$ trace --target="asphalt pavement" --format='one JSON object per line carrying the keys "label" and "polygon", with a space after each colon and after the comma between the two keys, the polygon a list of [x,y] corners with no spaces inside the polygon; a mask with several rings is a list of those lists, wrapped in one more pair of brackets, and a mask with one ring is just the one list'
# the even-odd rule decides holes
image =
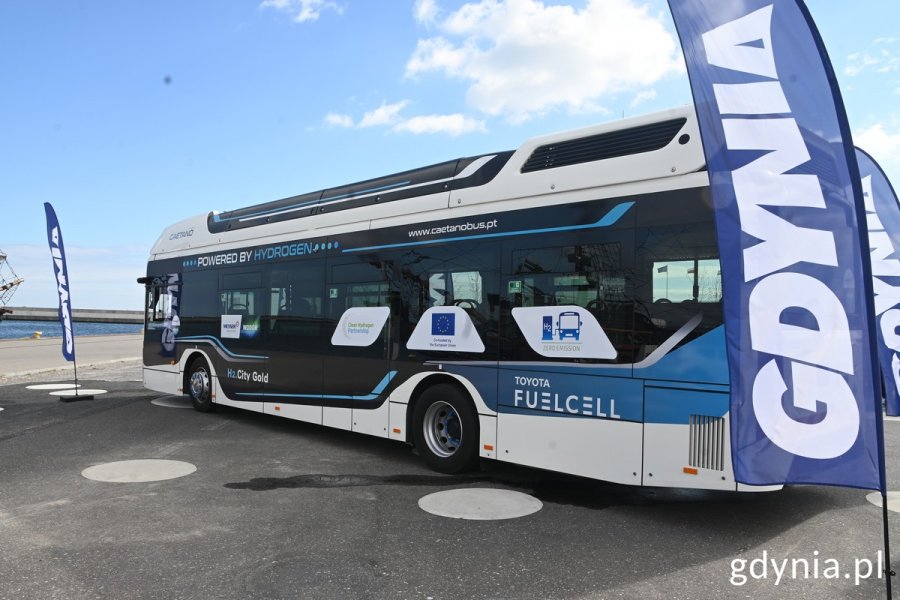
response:
{"label": "asphalt pavement", "polygon": [[[882,541],[881,510],[866,500],[867,491],[816,486],[797,486],[761,494],[715,493],[618,486],[491,462],[467,476],[444,476],[429,471],[407,445],[228,408],[209,414],[151,404],[162,395],[141,388],[137,362],[84,368],[92,377],[81,384],[109,391],[91,401],[63,403],[46,390],[28,389],[29,377],[20,375],[0,392],[0,599],[165,598],[514,598],[755,598],[885,598],[884,581],[876,576]],[[519,518],[486,522],[433,516],[419,508],[418,499],[433,492],[468,488],[508,489],[530,494],[543,502],[541,511]],[[81,472],[90,467],[141,458],[189,462],[197,470],[180,478],[149,482],[113,483],[88,479]],[[885,423],[889,478],[900,490],[900,422]],[[891,511],[890,530],[900,559],[900,515]],[[54,373],[46,371],[29,379],[47,381]]]}

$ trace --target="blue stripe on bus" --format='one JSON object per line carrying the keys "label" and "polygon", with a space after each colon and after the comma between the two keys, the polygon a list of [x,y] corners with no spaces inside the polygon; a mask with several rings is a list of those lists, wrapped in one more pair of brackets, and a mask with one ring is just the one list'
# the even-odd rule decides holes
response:
{"label": "blue stripe on bus", "polygon": [[219,339],[213,336],[190,336],[186,337],[175,338],[175,342],[205,342],[217,347],[220,350],[232,358],[247,359],[267,359],[267,356],[251,355],[244,355],[236,354],[227,349]]}
{"label": "blue stripe on bus", "polygon": [[358,400],[365,401],[374,400],[378,398],[386,388],[390,382],[397,373],[397,371],[390,371],[384,377],[369,394],[360,396],[346,395],[301,394],[271,393],[266,392],[260,393],[247,392],[245,393],[237,393],[234,395],[243,396],[260,396],[278,398],[309,398],[320,399],[343,400]]}
{"label": "blue stripe on bus", "polygon": [[606,215],[596,222],[583,225],[554,227],[539,229],[533,229],[509,232],[503,232],[454,237],[420,241],[343,249],[343,253],[348,253],[424,245],[448,242],[516,236],[582,230],[613,226],[634,204],[634,200],[614,206]]}

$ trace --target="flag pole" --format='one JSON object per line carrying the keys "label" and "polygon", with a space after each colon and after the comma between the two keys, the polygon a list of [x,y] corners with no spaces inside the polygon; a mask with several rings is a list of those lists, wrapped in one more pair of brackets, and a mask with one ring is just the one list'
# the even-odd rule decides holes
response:
{"label": "flag pole", "polygon": [[892,591],[892,578],[897,573],[891,568],[890,549],[889,535],[888,502],[886,489],[881,489],[882,499],[883,538],[884,549],[885,565],[884,571],[886,586],[886,594],[887,600],[893,600]]}
{"label": "flag pole", "polygon": [[[874,356],[879,359],[881,367],[881,377],[876,377],[873,388],[876,419],[876,436],[878,447],[879,469],[879,480],[882,504],[883,539],[885,568],[881,574],[885,575],[887,599],[892,600],[892,578],[896,573],[891,567],[889,529],[889,513],[887,491],[884,425],[885,413],[890,413],[897,403],[897,386],[892,375],[895,354],[885,341],[880,316],[876,316],[874,324],[875,335],[870,337],[870,344],[875,346]],[[898,209],[896,193],[880,166],[869,154],[857,147],[854,152],[858,169],[857,177],[860,181],[862,203],[868,216],[875,216],[874,220],[866,219],[870,250],[874,252],[877,245],[872,239],[874,233],[888,234],[893,250],[900,241],[900,213]],[[877,314],[873,302],[875,294],[867,294],[873,316]],[[899,304],[895,303],[889,312],[896,311]],[[878,277],[872,276],[873,287],[878,281]],[[882,307],[882,317],[888,307]]]}
{"label": "flag pole", "polygon": [[876,432],[878,443],[878,450],[880,466],[879,473],[882,503],[883,542],[885,566],[883,573],[885,580],[887,600],[893,600],[892,591],[892,579],[896,574],[891,565],[889,523],[889,516],[886,473],[884,431],[884,418],[882,414],[882,399],[877,397],[876,404],[877,408],[876,419]]}

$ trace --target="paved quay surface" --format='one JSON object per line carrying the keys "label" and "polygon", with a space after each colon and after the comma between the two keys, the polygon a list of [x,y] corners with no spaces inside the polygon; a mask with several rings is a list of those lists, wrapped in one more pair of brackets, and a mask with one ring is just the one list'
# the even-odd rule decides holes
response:
{"label": "paved quay surface", "polygon": [[[761,494],[712,493],[617,486],[490,462],[466,477],[431,473],[406,445],[223,407],[211,414],[151,404],[162,395],[141,388],[138,361],[79,367],[92,373],[82,384],[110,392],[92,401],[61,403],[47,391],[26,388],[33,381],[72,380],[46,371],[0,387],[0,599],[175,598],[454,598],[679,599],[884,598],[884,582],[871,577],[854,586],[855,566],[876,561],[882,545],[880,509],[869,503],[861,490],[808,486]],[[434,516],[419,509],[418,500],[434,492],[477,487],[525,492],[543,502],[542,510],[521,518],[495,521],[471,521]],[[113,462],[147,459],[183,461],[197,468],[183,477],[154,482],[112,483],[87,479],[81,472]],[[900,490],[900,422],[885,423],[890,483]],[[895,556],[900,559],[900,514],[890,513]],[[791,559],[807,560],[810,575],[791,575]],[[772,561],[789,561],[780,578]]]}
{"label": "paved quay surface", "polygon": [[[20,339],[0,340],[0,384],[15,381],[30,374],[41,373],[57,374],[62,378],[71,377],[73,366],[63,358],[61,351],[62,338],[57,337],[46,337],[39,339],[24,338]],[[141,353],[142,334],[126,334],[124,335],[92,336],[78,336],[75,340],[75,348],[80,378],[90,376],[90,368],[126,361],[133,362],[140,361]]]}

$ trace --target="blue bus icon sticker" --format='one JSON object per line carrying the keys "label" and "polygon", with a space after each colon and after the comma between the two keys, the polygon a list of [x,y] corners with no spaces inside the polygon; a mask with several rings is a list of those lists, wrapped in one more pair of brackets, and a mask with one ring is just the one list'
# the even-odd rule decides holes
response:
{"label": "blue bus icon sticker", "polygon": [[519,330],[532,350],[541,356],[567,358],[592,358],[608,360],[616,358],[618,354],[608,336],[592,313],[578,305],[559,305],[551,307],[512,307],[512,316]]}
{"label": "blue bus icon sticker", "polygon": [[573,311],[561,312],[557,322],[557,328],[558,336],[560,341],[570,337],[577,341],[580,337],[582,321],[578,312]]}

